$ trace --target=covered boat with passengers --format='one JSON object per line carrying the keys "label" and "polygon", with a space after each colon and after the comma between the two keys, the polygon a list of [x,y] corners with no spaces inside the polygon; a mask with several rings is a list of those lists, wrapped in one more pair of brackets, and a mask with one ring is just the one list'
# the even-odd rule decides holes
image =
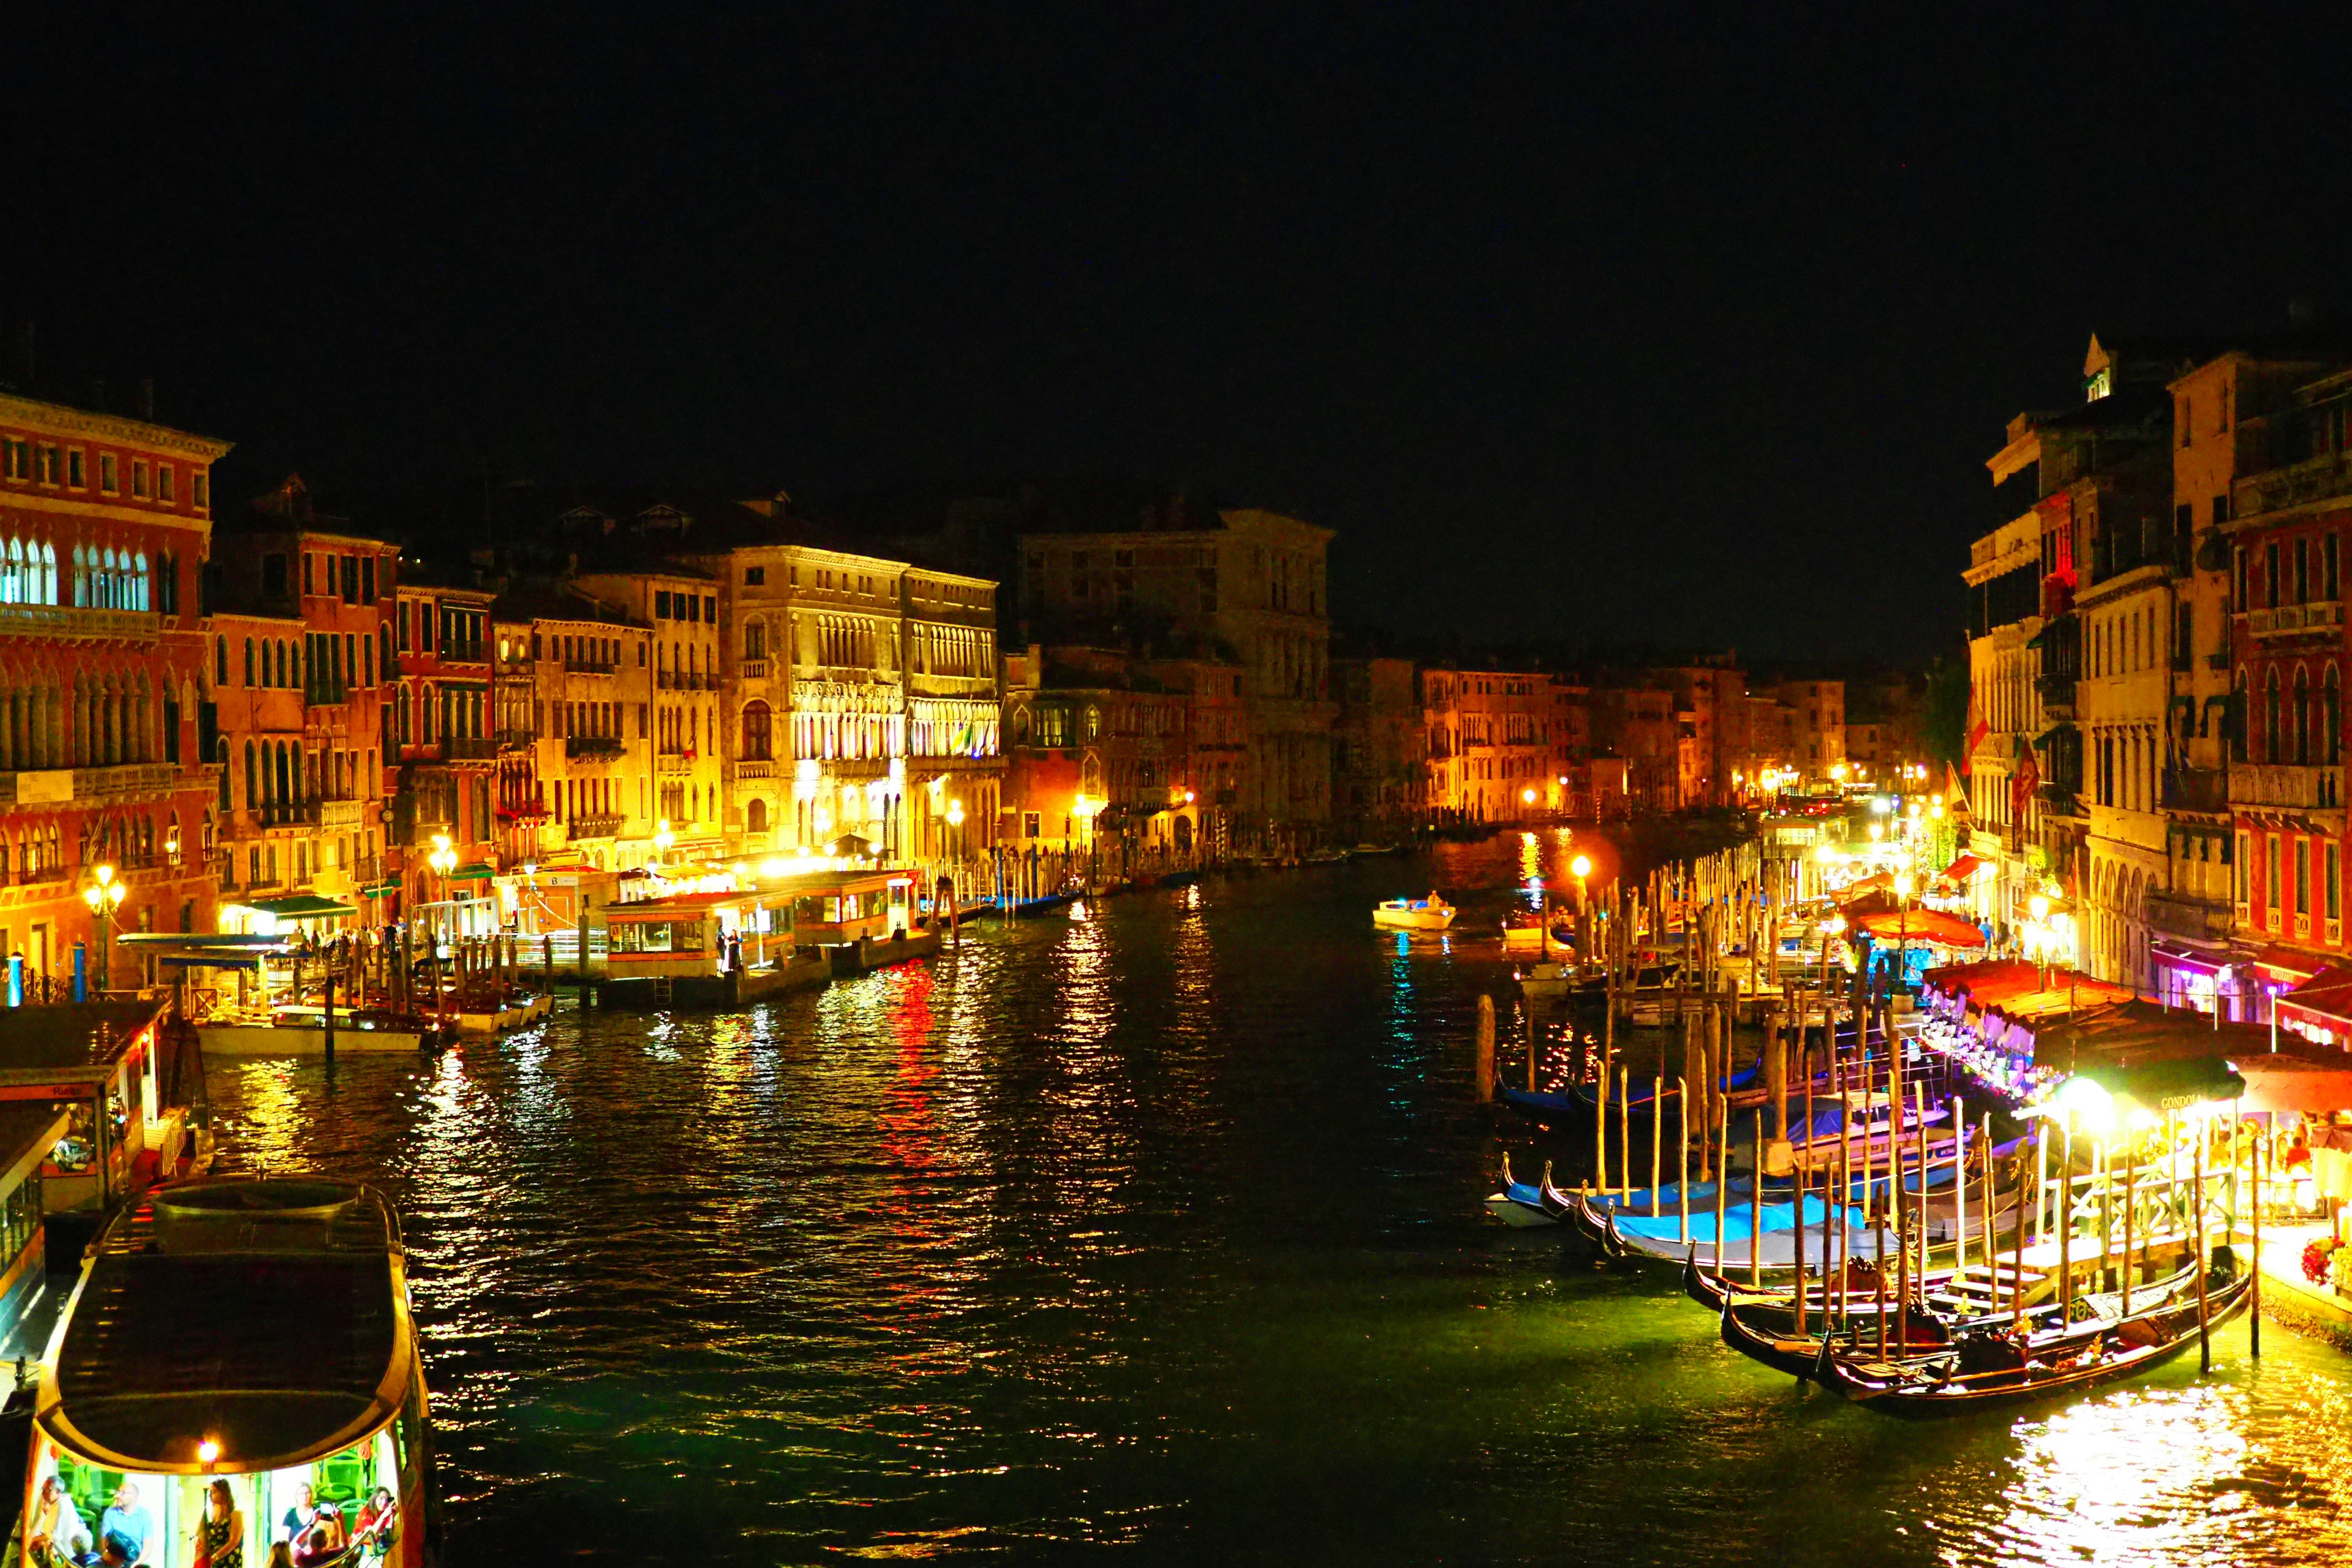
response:
{"label": "covered boat with passengers", "polygon": [[384,1196],[363,1184],[310,1177],[236,1177],[159,1189],[124,1207],[97,1237],[43,1368],[36,1397],[20,1536],[23,1564],[111,1560],[171,1568],[268,1563],[278,1542],[304,1565],[419,1567],[438,1555],[425,1394],[397,1216]]}

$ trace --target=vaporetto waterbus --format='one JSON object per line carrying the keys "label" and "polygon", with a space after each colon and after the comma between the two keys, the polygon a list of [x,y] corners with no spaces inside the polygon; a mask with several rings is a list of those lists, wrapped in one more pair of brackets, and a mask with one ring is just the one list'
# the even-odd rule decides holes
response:
{"label": "vaporetto waterbus", "polygon": [[[438,1514],[433,1492],[427,1403],[396,1211],[374,1188],[321,1177],[227,1177],[154,1190],[124,1207],[94,1241],[40,1371],[29,1446],[20,1562],[33,1565],[44,1522],[64,1512],[47,1489],[53,1478],[95,1549],[109,1510],[127,1489],[129,1529],[145,1535],[138,1563],[186,1568],[228,1561],[232,1535],[248,1568],[263,1568],[293,1517],[310,1548],[329,1547],[329,1563],[415,1568],[437,1560]],[[225,1487],[233,1518],[223,1517],[215,1484]]]}

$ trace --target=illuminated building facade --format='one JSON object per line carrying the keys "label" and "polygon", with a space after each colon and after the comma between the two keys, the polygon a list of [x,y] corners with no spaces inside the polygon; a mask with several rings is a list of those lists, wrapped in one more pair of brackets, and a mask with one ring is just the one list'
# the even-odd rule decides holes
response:
{"label": "illuminated building facade", "polygon": [[1192,699],[1187,686],[1112,650],[1059,647],[1012,655],[1006,659],[1004,712],[1009,735],[1007,798],[1012,804],[1013,850],[1093,851],[1103,873],[1187,861],[1199,845],[1199,802],[1192,764]]}
{"label": "illuminated building facade", "polygon": [[639,809],[656,824],[668,822],[673,848],[683,857],[722,853],[722,787],[728,759],[721,713],[722,664],[727,637],[722,622],[721,584],[716,572],[683,563],[666,562],[632,572],[585,574],[576,579],[576,587],[622,609],[650,630],[650,671],[581,668],[576,673],[600,675],[625,684],[644,675],[650,690],[650,734],[653,772],[649,806]]}
{"label": "illuminated building facade", "polygon": [[[222,520],[214,540],[213,604],[222,615],[251,616],[257,658],[267,646],[269,685],[300,693],[300,743],[289,748],[281,731],[225,731],[230,798],[238,805],[232,857],[245,873],[239,900],[252,902],[253,850],[260,848],[265,874],[275,865],[278,894],[306,893],[351,906],[362,921],[382,919],[381,901],[367,897],[389,874],[384,864],[388,721],[398,551],[389,543],[360,532],[346,520],[319,512],[299,476],[290,476],[240,517]],[[215,675],[226,652],[233,679],[244,680],[243,628],[234,649],[215,638]],[[239,705],[246,715],[281,718],[282,703],[252,698]],[[300,624],[299,640],[270,637],[269,622]]]}
{"label": "illuminated building facade", "polygon": [[[396,757],[390,836],[398,858],[386,874],[403,888],[404,909],[486,898],[499,866],[500,837],[495,813],[498,741],[493,690],[492,595],[488,590],[432,584],[411,577],[398,584],[394,626],[397,681],[388,722],[387,755]],[[453,851],[457,868],[444,876],[429,864],[436,848]]]}
{"label": "illuminated building facade", "polygon": [[1423,723],[1428,755],[1424,801],[1433,821],[1518,823],[1563,815],[1571,807],[1571,787],[1559,763],[1561,705],[1553,679],[1542,673],[1433,668],[1422,672]]}
{"label": "illuminated building facade", "polygon": [[2352,373],[2340,372],[2309,382],[2282,406],[2242,416],[2242,456],[2248,469],[2233,482],[2228,524],[2233,616],[2232,707],[2242,716],[2231,735],[2227,787],[2233,821],[2233,900],[2236,927],[2263,978],[2274,984],[2303,978],[2345,953],[2342,690],[2352,651],[2346,640],[2345,558],[2347,528],[2352,525]]}
{"label": "illuminated building facade", "polygon": [[[2232,979],[2231,965],[2258,957],[2270,938],[2237,888],[2237,877],[2253,871],[2237,859],[2237,822],[2233,810],[2231,737],[2250,716],[2233,700],[2240,647],[2250,651],[2280,646],[2274,615],[2261,637],[2233,637],[2233,588],[2242,545],[2233,524],[2233,489],[2239,479],[2266,468],[2269,419],[2296,404],[2295,392],[2330,371],[2330,359],[2306,345],[2252,352],[2242,347],[2206,356],[2166,385],[2174,408],[2170,447],[2174,534],[2192,540],[2189,567],[2173,581],[2168,743],[2171,761],[2161,799],[2167,856],[2167,879],[2146,891],[2154,988],[2167,999],[2210,1006],[2217,994],[2224,1010],[2247,1017],[2243,981]],[[2268,848],[2268,826],[2253,826],[2263,808],[2250,799],[2246,843]],[[2247,563],[2250,592],[2265,563],[2258,543]],[[2284,849],[2283,869],[2293,866],[2292,849]]]}
{"label": "illuminated building facade", "polygon": [[656,854],[653,719],[653,627],[620,606],[566,584],[520,581],[499,594],[492,607],[492,622],[507,643],[502,653],[495,649],[493,812],[503,831],[530,845],[520,856],[531,862],[614,870],[643,866]]}
{"label": "illuminated building facade", "polygon": [[209,930],[215,895],[209,828],[217,794],[203,746],[211,741],[201,707],[208,650],[200,625],[200,582],[209,546],[211,466],[229,446],[160,425],[0,394],[0,952],[23,956],[27,971],[48,977],[68,974],[73,944],[89,937],[94,921],[79,895],[98,865],[111,865],[129,888],[113,929]]}

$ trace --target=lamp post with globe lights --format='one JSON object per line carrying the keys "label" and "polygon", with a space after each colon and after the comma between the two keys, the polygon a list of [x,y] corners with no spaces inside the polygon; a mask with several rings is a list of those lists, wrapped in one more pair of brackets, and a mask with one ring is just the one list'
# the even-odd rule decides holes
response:
{"label": "lamp post with globe lights", "polygon": [[93,868],[91,883],[83,889],[80,896],[92,912],[98,952],[97,989],[102,993],[110,988],[111,947],[115,916],[127,892],[126,884],[117,878],[113,866],[101,863]]}

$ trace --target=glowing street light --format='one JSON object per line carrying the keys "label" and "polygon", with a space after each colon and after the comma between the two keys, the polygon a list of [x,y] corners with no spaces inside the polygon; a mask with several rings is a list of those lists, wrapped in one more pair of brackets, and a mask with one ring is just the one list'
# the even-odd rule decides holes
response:
{"label": "glowing street light", "polygon": [[658,863],[666,863],[667,857],[675,840],[670,819],[664,818],[657,821],[654,842]]}
{"label": "glowing street light", "polygon": [[98,987],[101,992],[109,989],[114,917],[127,893],[126,884],[117,879],[114,868],[110,864],[101,864],[93,868],[93,882],[82,890],[82,899],[91,910],[100,931],[98,942]]}

